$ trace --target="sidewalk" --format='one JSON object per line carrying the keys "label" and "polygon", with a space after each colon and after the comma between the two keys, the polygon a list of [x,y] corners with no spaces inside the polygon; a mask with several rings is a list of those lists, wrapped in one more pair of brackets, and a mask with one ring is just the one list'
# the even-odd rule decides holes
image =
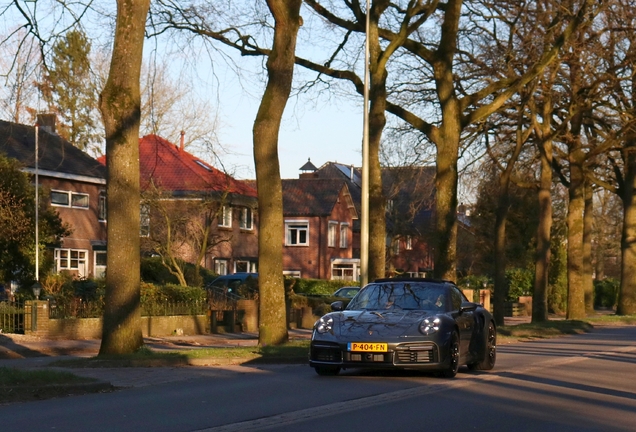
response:
{"label": "sidewalk", "polygon": [[[230,360],[220,364],[211,365],[204,359],[194,362],[194,366],[154,367],[90,368],[60,368],[48,366],[56,360],[97,356],[101,340],[47,340],[30,336],[11,334],[0,334],[0,367],[6,367],[22,369],[36,369],[44,367],[69,371],[73,374],[97,379],[119,388],[140,387],[181,381],[204,376],[224,376],[258,370],[251,366],[240,366]],[[144,338],[145,345],[154,350],[166,352],[219,347],[256,346],[258,342],[258,333],[228,333],[190,336],[175,336],[160,338]],[[312,331],[303,329],[290,329],[289,334],[290,340],[309,339]]]}

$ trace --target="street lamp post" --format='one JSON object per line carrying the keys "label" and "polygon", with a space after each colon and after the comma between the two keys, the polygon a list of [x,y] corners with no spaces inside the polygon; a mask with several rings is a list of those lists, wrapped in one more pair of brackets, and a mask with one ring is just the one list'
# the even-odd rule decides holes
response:
{"label": "street lamp post", "polygon": [[369,168],[368,164],[369,154],[369,64],[369,54],[370,0],[366,0],[365,46],[364,88],[363,136],[362,163],[362,185],[361,208],[361,262],[360,266],[361,272],[361,286],[365,286],[368,282],[369,238]]}
{"label": "street lamp post", "polygon": [[35,130],[35,177],[35,276],[36,284],[39,280],[39,168],[38,164],[39,154],[39,126],[36,119]]}

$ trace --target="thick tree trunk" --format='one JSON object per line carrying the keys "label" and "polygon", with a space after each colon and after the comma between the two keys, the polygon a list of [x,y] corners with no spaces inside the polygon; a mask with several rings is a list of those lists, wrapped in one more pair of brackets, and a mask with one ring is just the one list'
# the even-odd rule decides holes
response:
{"label": "thick tree trunk", "polygon": [[140,75],[146,18],[150,0],[117,0],[117,22],[111,63],[108,80],[100,98],[100,107],[105,127],[108,180],[107,191],[108,207],[107,211],[108,223],[107,272],[103,329],[99,355],[132,353],[143,345],[140,315],[140,250],[139,233],[140,229],[139,138],[140,110]]}
{"label": "thick tree trunk", "polygon": [[585,307],[586,313],[590,314],[594,312],[594,297],[593,274],[592,251],[593,219],[593,187],[586,178],[585,185],[583,227],[584,225],[583,240],[583,284]]}
{"label": "thick tree trunk", "polygon": [[539,222],[537,228],[537,233],[535,263],[535,275],[533,291],[532,322],[540,322],[548,320],[547,296],[550,259],[550,236],[552,224],[552,202],[551,197],[552,175],[552,143],[549,139],[539,143],[541,162],[540,184],[537,195],[538,199],[539,215]]}
{"label": "thick tree trunk", "polygon": [[636,314],[636,207],[634,204],[634,192],[636,189],[636,142],[628,142],[623,150],[623,160],[625,168],[625,183],[621,195],[623,206],[624,217],[621,240],[621,253],[622,257],[621,266],[621,283],[617,308],[617,315],[629,315]]}
{"label": "thick tree trunk", "polygon": [[584,225],[583,221],[585,204],[584,199],[585,188],[582,164],[584,156],[578,140],[570,152],[570,174],[569,197],[567,220],[568,231],[567,262],[568,288],[568,298],[567,319],[580,319],[585,318],[585,300],[583,283],[583,239]]}
{"label": "thick tree trunk", "polygon": [[283,279],[282,250],[281,235],[284,231],[282,189],[278,153],[278,137],[282,117],[291,89],[294,68],[296,40],[299,27],[301,23],[300,12],[301,0],[268,0],[267,4],[275,20],[273,48],[267,62],[268,82],[254,124],[253,132],[255,169],[256,173],[260,224],[259,229],[259,299],[260,303],[259,344],[263,346],[282,344],[288,340],[285,297]]}
{"label": "thick tree trunk", "polygon": [[502,174],[498,199],[498,205],[495,224],[495,238],[494,242],[495,264],[495,284],[493,304],[493,310],[495,321],[497,325],[504,325],[504,305],[508,293],[507,288],[505,271],[506,269],[506,224],[509,207],[509,197],[508,193],[509,177],[504,179]]}
{"label": "thick tree trunk", "polygon": [[552,127],[551,123],[552,101],[551,90],[557,68],[550,68],[547,72],[541,86],[545,95],[541,112],[542,122],[539,129],[541,138],[538,147],[540,158],[540,179],[537,193],[539,213],[539,221],[537,226],[535,260],[535,274],[533,290],[532,323],[548,321],[548,295],[551,242],[552,214],[552,201],[551,196],[553,151],[550,136]]}
{"label": "thick tree trunk", "polygon": [[437,151],[436,176],[436,223],[434,259],[434,277],[453,281],[457,278],[456,267],[457,221],[457,184],[458,176],[457,167],[459,143],[462,127],[460,106],[454,86],[453,61],[457,48],[457,36],[460,14],[463,1],[455,0],[447,3],[442,30],[442,37],[437,51],[433,69],[435,78],[437,97],[439,101],[442,114],[442,123],[439,127],[439,138],[435,140]]}
{"label": "thick tree trunk", "polygon": [[369,98],[370,102],[369,115],[369,244],[368,280],[372,281],[385,276],[386,258],[386,200],[383,189],[381,167],[379,159],[382,133],[386,123],[386,118],[385,114],[387,94],[386,87],[387,74],[384,61],[381,62],[381,49],[378,31],[378,20],[389,3],[380,1],[381,5],[374,5],[370,18],[369,44],[370,54],[370,91]]}

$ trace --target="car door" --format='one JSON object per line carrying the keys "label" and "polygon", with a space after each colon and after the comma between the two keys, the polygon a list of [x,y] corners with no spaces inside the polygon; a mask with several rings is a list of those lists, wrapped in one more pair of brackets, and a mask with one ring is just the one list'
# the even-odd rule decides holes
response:
{"label": "car door", "polygon": [[463,358],[468,354],[473,331],[474,331],[474,311],[469,311],[459,312],[462,303],[467,301],[465,297],[457,287],[452,286],[450,291],[453,310],[453,314],[460,331],[460,351]]}

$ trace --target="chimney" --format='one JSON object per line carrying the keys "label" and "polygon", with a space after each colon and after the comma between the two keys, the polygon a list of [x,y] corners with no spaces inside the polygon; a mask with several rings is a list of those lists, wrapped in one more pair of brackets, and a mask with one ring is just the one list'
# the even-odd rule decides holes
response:
{"label": "chimney", "polygon": [[51,134],[56,134],[56,114],[51,113],[47,114],[37,114],[37,123],[41,130],[45,131]]}
{"label": "chimney", "polygon": [[351,165],[350,168],[350,180],[352,180],[353,182],[354,176],[354,165]]}
{"label": "chimney", "polygon": [[180,133],[180,145],[179,149],[182,153],[184,151],[185,141],[185,131],[182,130]]}

